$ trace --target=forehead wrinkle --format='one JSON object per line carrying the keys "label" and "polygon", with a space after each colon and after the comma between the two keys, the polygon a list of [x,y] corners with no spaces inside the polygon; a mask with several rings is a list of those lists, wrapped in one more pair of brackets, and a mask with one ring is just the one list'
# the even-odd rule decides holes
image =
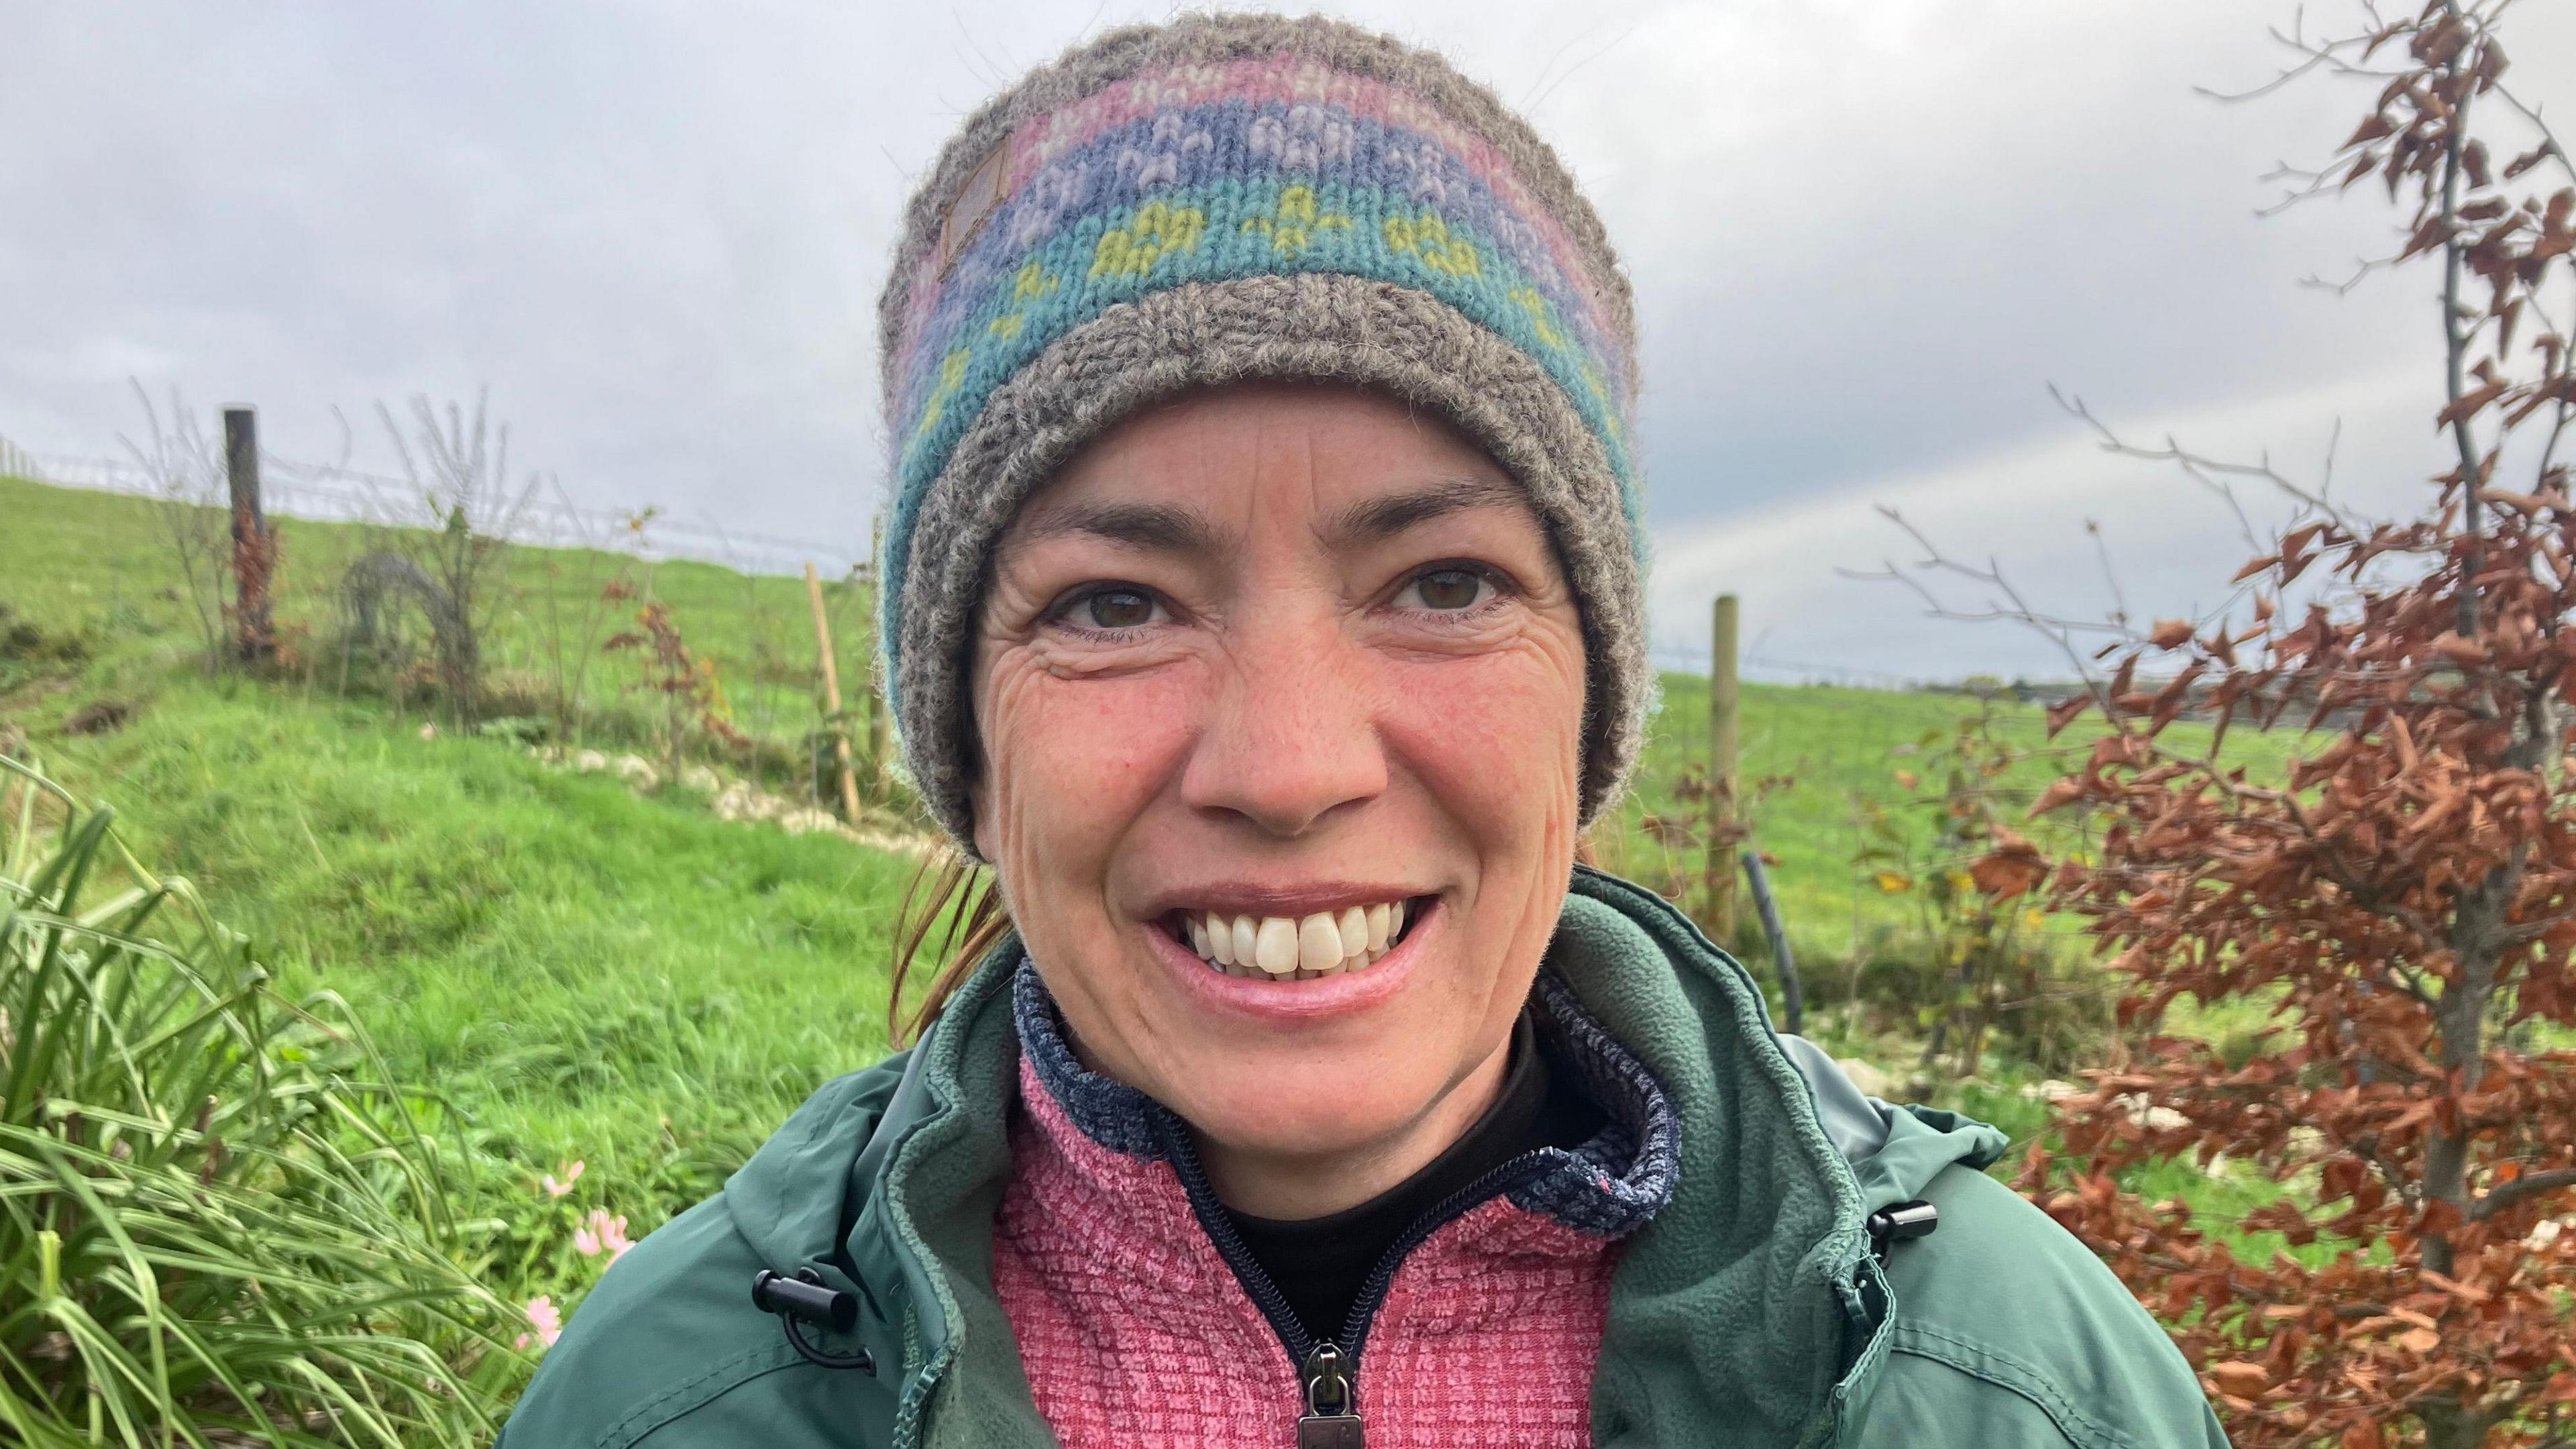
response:
{"label": "forehead wrinkle", "polygon": [[1534,516],[1524,491],[1513,482],[1489,476],[1467,476],[1437,480],[1429,485],[1367,499],[1338,509],[1325,523],[1326,535],[1339,543],[1381,542],[1422,524],[1453,513],[1494,506],[1508,506],[1525,516]]}

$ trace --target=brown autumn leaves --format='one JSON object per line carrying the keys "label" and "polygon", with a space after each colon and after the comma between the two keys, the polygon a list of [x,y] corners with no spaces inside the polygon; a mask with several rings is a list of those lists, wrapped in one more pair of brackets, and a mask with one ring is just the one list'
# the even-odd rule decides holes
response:
{"label": "brown autumn leaves", "polygon": [[[2053,733],[2096,710],[2106,726],[2080,770],[2045,793],[2035,811],[2089,811],[2098,848],[2051,864],[2031,842],[2004,834],[1973,876],[1998,898],[2034,892],[2075,917],[2129,983],[2121,1017],[2146,1032],[2177,997],[2271,1007],[2273,1034],[2251,1054],[2154,1034],[2059,1112],[2055,1137],[2029,1152],[2022,1186],[2092,1245],[2167,1324],[2205,1377],[2239,1446],[2576,1445],[2576,1004],[2576,786],[2567,768],[2576,684],[2576,512],[2566,454],[2576,395],[2566,331],[2576,286],[2576,170],[2510,88],[2496,26],[2507,4],[2436,1],[2345,39],[2294,43],[2303,70],[2369,79],[2376,102],[2311,190],[2338,190],[2377,180],[2408,213],[2403,251],[2382,264],[2442,275],[2439,430],[2457,463],[2433,481],[2418,517],[2367,521],[2295,489],[2304,517],[2237,576],[2250,596],[2235,621],[2165,622],[2118,654],[2111,677],[2050,713]],[[2281,1234],[2299,1253],[2242,1262],[2176,1202],[2152,1202],[2123,1188],[2145,1164],[2223,1157],[2284,1189],[2240,1226]],[[2223,745],[2230,725],[2307,730],[2287,778],[2234,761]],[[2181,718],[2210,724],[2187,748],[2165,732]],[[2485,137],[2525,138],[2499,165]]]}

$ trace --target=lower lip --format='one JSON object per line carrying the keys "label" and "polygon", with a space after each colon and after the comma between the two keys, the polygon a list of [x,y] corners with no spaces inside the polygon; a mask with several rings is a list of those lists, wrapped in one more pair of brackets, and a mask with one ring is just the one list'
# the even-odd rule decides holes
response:
{"label": "lower lip", "polygon": [[1442,908],[1436,897],[1416,909],[1404,938],[1376,962],[1362,969],[1304,981],[1257,980],[1232,976],[1215,969],[1159,925],[1146,928],[1160,957],[1188,996],[1205,1010],[1287,1026],[1321,1022],[1364,1013],[1400,991],[1422,941],[1440,923]]}

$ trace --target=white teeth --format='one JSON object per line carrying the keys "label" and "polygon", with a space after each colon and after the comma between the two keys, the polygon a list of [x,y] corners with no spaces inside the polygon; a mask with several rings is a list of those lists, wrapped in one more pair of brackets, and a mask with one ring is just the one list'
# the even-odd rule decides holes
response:
{"label": "white teeth", "polygon": [[1251,979],[1308,981],[1363,968],[1383,958],[1402,935],[1407,912],[1404,901],[1311,914],[1302,918],[1230,916],[1213,913],[1183,913],[1178,926],[1193,950],[1219,973]]}
{"label": "white teeth", "polygon": [[1295,924],[1283,918],[1266,918],[1259,924],[1252,963],[1271,976],[1285,976],[1298,969],[1300,958],[1299,932]]}
{"label": "white teeth", "polygon": [[1305,917],[1299,924],[1299,968],[1309,972],[1319,972],[1340,962],[1344,955],[1340,933],[1335,916],[1320,913]]}

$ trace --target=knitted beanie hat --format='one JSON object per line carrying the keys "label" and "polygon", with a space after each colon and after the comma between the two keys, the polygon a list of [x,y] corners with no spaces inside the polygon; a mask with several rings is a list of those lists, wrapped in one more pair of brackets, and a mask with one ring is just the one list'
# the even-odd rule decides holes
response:
{"label": "knitted beanie hat", "polygon": [[910,206],[879,314],[893,495],[879,571],[885,675],[909,770],[936,820],[971,851],[970,787],[978,766],[967,667],[994,543],[1016,511],[1082,444],[1143,405],[1193,388],[1246,379],[1333,378],[1385,393],[1445,417],[1524,486],[1558,549],[1580,607],[1588,661],[1581,810],[1586,823],[1618,795],[1637,751],[1651,686],[1644,640],[1638,483],[1630,450],[1637,363],[1630,292],[1599,221],[1549,146],[1492,95],[1437,56],[1329,19],[1236,14],[1119,29],[1071,51],[981,107],[949,142]]}

